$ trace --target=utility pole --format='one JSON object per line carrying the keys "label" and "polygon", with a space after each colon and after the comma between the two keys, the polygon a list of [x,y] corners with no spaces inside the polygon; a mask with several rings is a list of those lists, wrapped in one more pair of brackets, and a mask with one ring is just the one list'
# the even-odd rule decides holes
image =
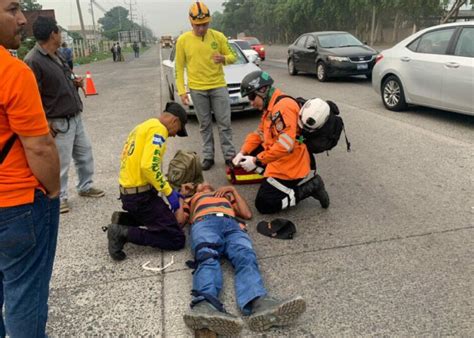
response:
{"label": "utility pole", "polygon": [[78,10],[80,23],[81,27],[81,31],[83,38],[84,42],[84,46],[86,47],[84,52],[87,57],[89,55],[89,51],[87,47],[87,39],[85,31],[84,23],[81,9],[80,4],[80,0],[76,0],[76,2]]}
{"label": "utility pole", "polygon": [[97,48],[98,46],[98,44],[96,32],[96,26],[94,13],[93,4],[93,0],[91,0],[90,3],[90,9],[92,18],[93,28],[94,42],[96,46]]}

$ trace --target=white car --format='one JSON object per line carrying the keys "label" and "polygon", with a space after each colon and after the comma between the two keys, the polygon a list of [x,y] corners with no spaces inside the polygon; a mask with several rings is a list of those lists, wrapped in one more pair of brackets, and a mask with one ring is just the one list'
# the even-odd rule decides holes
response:
{"label": "white car", "polygon": [[[248,60],[239,47],[234,43],[230,42],[229,44],[236,54],[237,58],[236,62],[232,64],[224,66],[225,79],[227,83],[232,112],[250,111],[255,109],[251,106],[247,97],[242,98],[240,91],[241,82],[246,75],[261,68]],[[175,49],[174,46],[168,59],[163,61],[163,69],[166,82],[169,91],[170,99],[181,103],[177,91],[175,80]],[[184,107],[190,115],[195,115],[194,108],[191,97],[188,90],[188,95],[190,102],[190,106]],[[186,82],[186,72],[185,74],[185,84]]]}
{"label": "white car", "polygon": [[255,63],[256,65],[260,65],[261,60],[258,53],[252,48],[249,42],[245,40],[233,39],[228,41],[237,44],[245,55],[249,61]]}
{"label": "white car", "polygon": [[407,38],[391,48],[383,51],[378,55],[376,63],[372,73],[372,87],[380,95],[386,108],[393,111],[399,111],[405,109],[408,104],[413,104],[436,108],[469,115],[474,115],[474,22],[458,22],[431,27],[420,31]]}

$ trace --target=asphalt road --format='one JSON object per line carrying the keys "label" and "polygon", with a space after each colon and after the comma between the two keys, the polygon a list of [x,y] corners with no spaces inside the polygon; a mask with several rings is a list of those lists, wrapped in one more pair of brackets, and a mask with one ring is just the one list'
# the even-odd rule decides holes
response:
{"label": "asphalt road", "polygon": [[[270,295],[282,298],[299,294],[307,300],[307,311],[295,326],[268,332],[270,336],[332,336],[385,335],[408,336],[435,335],[470,336],[474,335],[473,314],[474,205],[473,192],[473,170],[474,118],[426,108],[412,108],[403,114],[386,111],[367,80],[354,78],[319,84],[314,75],[288,76],[285,64],[271,57],[271,46],[262,67],[274,77],[277,86],[290,95],[331,99],[339,105],[353,150],[347,154],[342,141],[327,157],[324,153],[317,158],[318,170],[325,181],[331,200],[330,209],[322,210],[316,200],[305,200],[295,208],[277,215],[294,220],[298,233],[292,241],[281,241],[260,236],[254,227],[261,219],[272,219],[255,213],[249,230]],[[114,64],[109,61],[78,67],[78,73],[92,72],[99,95],[85,99],[84,117],[94,146],[97,185],[108,192],[105,198],[94,200],[79,197],[74,192],[75,176],[71,169],[70,192],[71,212],[61,217],[59,242],[51,289],[49,336],[110,335],[179,337],[192,335],[181,319],[189,304],[192,276],[184,261],[191,258],[189,248],[175,253],[127,245],[128,258],[118,264],[107,255],[107,240],[100,227],[106,225],[113,210],[119,209],[117,180],[121,147],[128,133],[134,125],[152,116],[163,107],[167,99],[161,82],[159,50],[153,47],[139,59]],[[179,149],[201,151],[197,121],[192,119],[188,125],[189,137],[170,139],[167,160]],[[259,119],[258,113],[233,116],[234,142],[239,146],[247,133],[255,128]],[[229,312],[237,314],[233,289],[232,267],[224,263],[225,285],[221,296]],[[226,184],[222,155],[216,150],[216,165],[204,175],[214,185]],[[144,271],[140,266],[147,261],[156,266],[167,264],[174,254],[174,264],[163,273]],[[252,202],[258,186],[243,186],[238,189]],[[257,336],[246,329],[243,336]]]}

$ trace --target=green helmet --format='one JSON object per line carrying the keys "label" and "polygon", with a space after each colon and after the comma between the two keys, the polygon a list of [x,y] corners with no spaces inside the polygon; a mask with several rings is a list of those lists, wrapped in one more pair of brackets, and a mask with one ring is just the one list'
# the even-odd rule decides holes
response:
{"label": "green helmet", "polygon": [[[257,94],[263,98],[265,98],[269,88],[271,87],[274,82],[270,75],[266,72],[259,70],[258,71],[254,71],[250,73],[244,77],[241,83],[241,97],[245,97],[252,93],[257,92]],[[260,88],[268,87],[266,91],[261,91]]]}

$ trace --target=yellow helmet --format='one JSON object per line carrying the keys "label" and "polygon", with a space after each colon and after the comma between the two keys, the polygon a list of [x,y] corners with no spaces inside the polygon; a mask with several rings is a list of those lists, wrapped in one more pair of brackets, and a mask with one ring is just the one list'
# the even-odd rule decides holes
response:
{"label": "yellow helmet", "polygon": [[207,6],[203,3],[199,1],[197,1],[190,7],[189,12],[189,18],[192,24],[202,24],[209,23],[211,20],[211,15],[209,10]]}

